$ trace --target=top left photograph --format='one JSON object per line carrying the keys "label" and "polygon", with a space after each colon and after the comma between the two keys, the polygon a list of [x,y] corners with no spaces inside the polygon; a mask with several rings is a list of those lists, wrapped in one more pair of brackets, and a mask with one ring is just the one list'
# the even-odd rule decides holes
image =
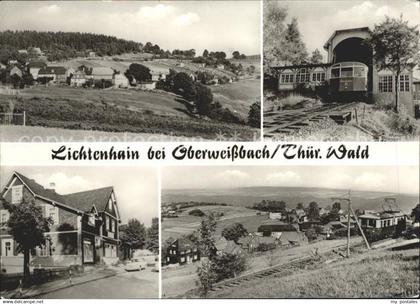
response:
{"label": "top left photograph", "polygon": [[85,1],[28,1],[18,2],[0,1],[0,142],[115,141],[259,141],[261,137],[261,3],[257,1]]}

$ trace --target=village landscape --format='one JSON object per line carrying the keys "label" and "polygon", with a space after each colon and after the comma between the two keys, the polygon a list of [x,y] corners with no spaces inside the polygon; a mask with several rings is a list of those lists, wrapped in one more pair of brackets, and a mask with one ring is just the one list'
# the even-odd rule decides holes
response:
{"label": "village landscape", "polygon": [[[80,32],[20,30],[8,30],[7,25],[0,33],[0,106],[2,130],[2,140],[17,141],[22,135],[46,137],[55,135],[78,140],[90,134],[99,138],[106,135],[122,140],[151,141],[184,139],[251,140],[259,138],[260,116],[260,54],[246,54],[240,49],[227,52],[223,49],[215,49],[210,41],[204,50],[197,51],[193,48],[177,49],[167,49],[152,41],[130,40],[106,34],[89,33],[87,28]],[[151,11],[159,12],[175,8],[171,5],[139,3],[139,13]],[[257,50],[258,38],[254,37]],[[50,25],[56,28],[61,25]]]}
{"label": "village landscape", "polygon": [[[368,191],[351,191],[340,189],[309,187],[290,187],[257,186],[240,188],[220,188],[168,189],[163,191],[161,212],[162,246],[162,297],[167,298],[378,298],[413,297],[418,296],[419,206],[418,195]],[[173,171],[180,174],[181,169]],[[351,209],[347,206],[350,199]]]}

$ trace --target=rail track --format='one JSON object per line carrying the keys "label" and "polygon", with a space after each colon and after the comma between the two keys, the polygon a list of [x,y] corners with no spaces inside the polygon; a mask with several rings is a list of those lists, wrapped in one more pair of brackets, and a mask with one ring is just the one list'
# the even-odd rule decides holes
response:
{"label": "rail track", "polygon": [[[315,255],[307,255],[302,257],[294,258],[286,262],[269,267],[247,274],[242,275],[235,278],[225,280],[218,283],[214,284],[211,291],[210,290],[209,298],[211,298],[211,294],[217,292],[224,291],[231,288],[236,288],[242,284],[246,284],[246,283],[266,277],[272,276],[273,277],[278,277],[289,274],[295,269],[301,269],[315,261]],[[338,256],[340,255],[340,250],[346,248],[346,245],[340,245],[333,247],[326,250],[325,251],[321,250],[320,254],[326,254],[333,253]]]}
{"label": "rail track", "polygon": [[272,137],[278,135],[289,135],[307,126],[312,122],[318,122],[330,117],[339,124],[343,124],[351,120],[351,109],[357,102],[350,103],[331,103],[309,108],[278,111],[264,112],[264,137]]}

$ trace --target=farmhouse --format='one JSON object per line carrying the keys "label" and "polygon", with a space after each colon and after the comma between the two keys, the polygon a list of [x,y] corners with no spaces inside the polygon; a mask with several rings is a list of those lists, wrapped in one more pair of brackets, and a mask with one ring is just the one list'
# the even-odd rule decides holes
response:
{"label": "farmhouse", "polygon": [[394,211],[380,212],[369,210],[365,210],[364,214],[359,216],[359,220],[362,228],[382,228],[386,227],[395,226],[401,221],[405,223],[407,218],[405,214],[400,211]]}
{"label": "farmhouse", "polygon": [[239,239],[238,242],[242,249],[246,250],[248,252],[253,252],[258,249],[258,248],[260,244],[275,245],[277,244],[277,240],[271,236],[269,237],[260,236],[256,234],[250,234],[246,236]]}
{"label": "farmhouse", "polygon": [[139,89],[144,90],[152,90],[156,89],[156,82],[152,81],[144,81],[139,83],[138,82],[137,86]]}
{"label": "farmhouse", "polygon": [[113,86],[116,88],[127,88],[129,85],[129,81],[127,77],[125,75],[121,74],[115,74],[113,80]]}
{"label": "farmhouse", "polygon": [[104,67],[93,67],[92,70],[92,75],[94,80],[113,80],[114,70],[110,68]]}
{"label": "farmhouse", "polygon": [[214,253],[220,255],[224,253],[231,254],[241,254],[242,250],[240,246],[235,243],[234,241],[225,239],[224,237],[219,238],[221,239],[216,240],[216,241],[212,250]]}
{"label": "farmhouse", "polygon": [[[310,87],[315,88],[334,77],[335,73],[331,68],[333,64],[339,64],[362,63],[368,67],[367,78],[367,97],[369,102],[388,104],[393,104],[395,95],[395,82],[398,81],[398,85],[400,104],[403,105],[410,114],[414,115],[413,92],[413,82],[412,69],[403,71],[399,79],[395,79],[395,75],[391,71],[383,70],[380,71],[373,60],[373,54],[371,48],[365,43],[366,39],[370,37],[371,32],[368,27],[337,30],[331,35],[324,45],[324,49],[328,52],[327,59],[327,63],[317,64],[285,65],[273,67],[273,71],[277,76],[277,88],[281,91],[289,91],[294,90],[299,87]],[[359,69],[355,67],[349,72],[355,75],[358,73]],[[350,66],[340,70],[342,74],[346,68],[350,68]]]}
{"label": "farmhouse", "polygon": [[182,264],[188,264],[200,260],[200,252],[197,246],[191,241],[185,237],[177,239],[168,246],[166,259],[165,264],[175,264],[177,263]]}
{"label": "farmhouse", "polygon": [[70,80],[70,85],[78,87],[82,86],[86,83],[87,79],[86,73],[83,71],[78,70],[73,73]]}
{"label": "farmhouse", "polygon": [[268,220],[258,227],[257,235],[264,236],[269,236],[274,238],[278,240],[281,245],[294,245],[301,244],[307,241],[307,240],[304,234],[298,231],[298,230],[295,226],[277,221],[273,220]]}
{"label": "farmhouse", "polygon": [[67,71],[65,67],[61,66],[48,66],[43,68],[38,71],[38,78],[45,77],[45,78],[49,78],[53,79],[50,81],[55,82],[62,83],[66,82],[67,78],[67,74],[66,73]]}
{"label": "farmhouse", "polygon": [[1,257],[1,271],[6,273],[22,271],[23,256],[17,252],[17,245],[12,236],[8,234],[6,223],[9,217],[9,213],[4,207],[4,202],[15,204],[23,201],[32,201],[41,208],[44,215],[53,218],[53,224],[50,228],[50,232],[46,233],[49,238],[46,245],[33,251],[31,255],[31,265],[43,267],[55,267],[75,265],[103,263],[114,263],[118,260],[119,230],[120,217],[113,187],[108,187],[64,195],[58,194],[52,187],[45,188],[33,180],[15,171],[1,193],[3,204],[0,205],[1,223],[0,237],[1,245],[0,253]]}
{"label": "farmhouse", "polygon": [[30,61],[27,66],[29,72],[35,80],[38,78],[38,74],[40,70],[46,68],[47,66],[47,64],[45,62],[41,61]]}

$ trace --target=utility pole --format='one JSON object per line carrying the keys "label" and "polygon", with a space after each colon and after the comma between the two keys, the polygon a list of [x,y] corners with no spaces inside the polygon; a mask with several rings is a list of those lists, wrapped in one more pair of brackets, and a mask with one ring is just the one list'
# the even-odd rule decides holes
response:
{"label": "utility pole", "polygon": [[368,241],[359,222],[357,215],[356,215],[351,206],[351,193],[349,189],[348,194],[348,198],[332,198],[332,200],[343,202],[347,202],[348,207],[347,222],[347,259],[350,255],[350,241],[351,233],[350,224],[351,214],[354,217],[358,228],[363,238],[367,248],[369,250],[371,249]]}
{"label": "utility pole", "polygon": [[350,239],[351,235],[350,222],[350,214],[351,204],[350,189],[348,192],[348,200],[347,198],[348,206],[348,210],[347,219],[348,217],[347,226],[347,258],[349,258],[350,254]]}

